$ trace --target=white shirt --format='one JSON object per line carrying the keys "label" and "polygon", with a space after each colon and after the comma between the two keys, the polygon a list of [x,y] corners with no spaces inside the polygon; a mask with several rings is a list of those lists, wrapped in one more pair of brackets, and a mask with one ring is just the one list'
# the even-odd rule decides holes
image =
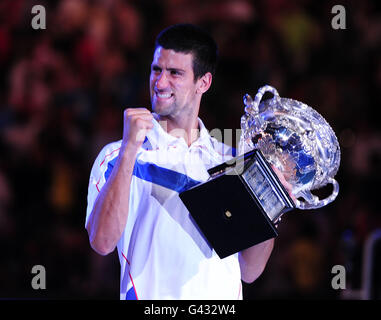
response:
{"label": "white shirt", "polygon": [[[147,134],[147,138],[138,153],[130,188],[129,212],[125,229],[117,245],[121,268],[120,299],[242,299],[242,288],[239,263],[237,253],[221,260],[210,246],[198,229],[178,195],[182,191],[200,182],[206,181],[209,177],[207,169],[228,160],[232,157],[231,148],[211,137],[199,118],[200,136],[189,148],[183,138],[177,138],[167,133],[155,119],[154,128]],[[96,197],[109,176],[118,155],[121,141],[106,145],[96,159],[91,172],[89,185],[86,223],[91,213]]]}

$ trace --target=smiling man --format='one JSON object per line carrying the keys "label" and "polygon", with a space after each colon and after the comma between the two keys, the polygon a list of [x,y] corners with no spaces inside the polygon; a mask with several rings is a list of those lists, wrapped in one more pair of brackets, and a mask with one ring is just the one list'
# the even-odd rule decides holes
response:
{"label": "smiling man", "polygon": [[151,68],[150,87],[152,114],[147,108],[127,108],[124,113],[123,138],[119,141],[105,146],[96,159],[92,169],[89,184],[86,226],[92,248],[100,254],[105,255],[117,248],[121,267],[120,299],[242,299],[241,279],[248,283],[254,281],[263,271],[273,247],[272,239],[221,260],[203,236],[179,197],[180,192],[208,179],[207,169],[228,160],[233,156],[230,148],[211,137],[198,115],[202,96],[211,86],[217,59],[217,47],[213,39],[201,29],[192,25],[176,25],[163,30],[157,38]]}

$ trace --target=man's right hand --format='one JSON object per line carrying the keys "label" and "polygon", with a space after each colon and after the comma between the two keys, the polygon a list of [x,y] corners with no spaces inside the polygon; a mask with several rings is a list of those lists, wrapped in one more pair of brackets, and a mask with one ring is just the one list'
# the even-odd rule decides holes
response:
{"label": "man's right hand", "polygon": [[123,135],[122,145],[126,146],[127,145],[137,150],[141,147],[149,130],[153,129],[153,115],[148,109],[144,108],[127,108],[124,112]]}
{"label": "man's right hand", "polygon": [[146,136],[147,132],[153,128],[153,115],[147,108],[129,108],[124,111],[124,118],[123,137],[121,149],[110,175],[100,191],[93,208],[86,227],[88,231],[91,245],[94,250],[100,254],[104,255],[108,254],[114,250],[125,228],[128,216],[129,208],[129,200],[130,188],[137,152],[143,143]]}

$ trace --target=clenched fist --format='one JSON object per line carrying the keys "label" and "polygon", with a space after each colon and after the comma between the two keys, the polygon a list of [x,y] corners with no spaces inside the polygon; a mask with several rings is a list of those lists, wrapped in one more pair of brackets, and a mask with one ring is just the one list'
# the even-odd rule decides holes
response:
{"label": "clenched fist", "polygon": [[123,144],[133,148],[139,149],[143,143],[148,132],[150,130],[153,128],[153,115],[148,109],[144,108],[127,108],[124,112],[123,135],[122,145]]}

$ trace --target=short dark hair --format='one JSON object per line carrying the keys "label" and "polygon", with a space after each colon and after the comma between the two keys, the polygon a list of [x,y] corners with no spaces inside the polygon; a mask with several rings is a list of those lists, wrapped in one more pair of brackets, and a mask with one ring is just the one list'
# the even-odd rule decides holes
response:
{"label": "short dark hair", "polygon": [[171,49],[177,52],[188,54],[189,53],[193,53],[193,64],[194,80],[198,79],[208,72],[209,72],[214,76],[217,63],[218,51],[217,45],[213,38],[205,31],[199,27],[191,24],[177,24],[166,28],[160,32],[155,41],[155,49],[160,46],[167,50]]}

